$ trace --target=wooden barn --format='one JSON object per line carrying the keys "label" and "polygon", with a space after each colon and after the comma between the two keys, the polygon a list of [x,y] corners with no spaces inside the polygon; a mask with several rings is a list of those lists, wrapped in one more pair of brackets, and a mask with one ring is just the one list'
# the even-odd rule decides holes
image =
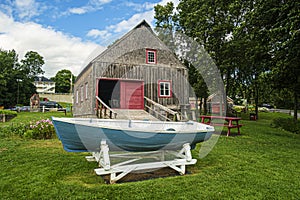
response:
{"label": "wooden barn", "polygon": [[174,54],[156,35],[151,28],[148,23],[144,20],[129,32],[109,46],[109,47],[86,66],[78,76],[74,85],[74,100],[73,111],[74,117],[103,117],[118,118],[119,112],[124,110],[128,111],[133,110],[147,111],[157,116],[161,115],[163,120],[171,119],[169,115],[173,117],[178,114],[180,109],[189,103],[189,92],[188,73],[186,67],[178,60]]}

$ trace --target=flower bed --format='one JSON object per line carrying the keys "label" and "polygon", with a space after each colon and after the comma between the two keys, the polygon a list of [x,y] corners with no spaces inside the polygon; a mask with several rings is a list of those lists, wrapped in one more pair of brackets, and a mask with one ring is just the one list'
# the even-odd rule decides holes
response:
{"label": "flower bed", "polygon": [[55,132],[54,127],[51,120],[49,119],[43,119],[32,123],[31,121],[29,128],[24,134],[25,137],[35,139],[50,139],[54,137],[55,136]]}

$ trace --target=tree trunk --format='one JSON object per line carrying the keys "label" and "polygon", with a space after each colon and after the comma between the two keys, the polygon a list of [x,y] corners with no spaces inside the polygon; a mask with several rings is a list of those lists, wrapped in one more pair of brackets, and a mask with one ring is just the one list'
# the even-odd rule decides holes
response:
{"label": "tree trunk", "polygon": [[255,109],[256,121],[258,118],[258,108],[259,94],[259,89],[258,84],[256,79],[255,82]]}
{"label": "tree trunk", "polygon": [[207,113],[207,97],[204,97],[204,115],[208,114]]}
{"label": "tree trunk", "polygon": [[199,97],[195,96],[195,113],[196,121],[198,121],[198,119],[201,114],[199,111],[198,106],[198,98]]}
{"label": "tree trunk", "polygon": [[225,92],[226,90],[225,94],[226,92],[226,97],[225,96],[226,101],[227,104],[227,99],[226,98],[227,98],[227,94],[229,93],[230,88],[232,88],[230,84],[229,85],[230,79],[230,73],[228,68],[227,70],[226,81],[226,85]]}
{"label": "tree trunk", "polygon": [[298,95],[296,89],[294,89],[294,121],[296,122],[298,118],[297,110],[298,104]]}
{"label": "tree trunk", "polygon": [[[201,96],[200,98],[199,111],[200,114],[202,114],[203,98]],[[197,103],[198,103],[198,102],[197,101]],[[198,106],[198,105],[197,104],[197,106]]]}

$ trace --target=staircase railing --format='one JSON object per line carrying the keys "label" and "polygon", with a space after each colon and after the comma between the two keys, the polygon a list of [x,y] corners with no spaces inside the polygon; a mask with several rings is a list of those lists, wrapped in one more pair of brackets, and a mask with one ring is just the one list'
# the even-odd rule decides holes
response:
{"label": "staircase railing", "polygon": [[117,116],[117,112],[116,112],[107,105],[97,96],[96,97],[97,105],[96,109],[97,113],[97,117],[100,118],[106,118],[115,119]]}
{"label": "staircase railing", "polygon": [[170,121],[179,121],[180,119],[180,115],[179,113],[172,110],[150,99],[146,97],[144,97],[145,101],[145,110],[152,115],[161,120]]}

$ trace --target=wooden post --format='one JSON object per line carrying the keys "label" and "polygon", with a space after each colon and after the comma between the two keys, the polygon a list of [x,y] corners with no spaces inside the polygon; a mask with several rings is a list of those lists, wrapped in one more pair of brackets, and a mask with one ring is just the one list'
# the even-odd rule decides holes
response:
{"label": "wooden post", "polygon": [[102,104],[100,104],[100,109],[99,110],[100,114],[100,118],[102,118]]}

